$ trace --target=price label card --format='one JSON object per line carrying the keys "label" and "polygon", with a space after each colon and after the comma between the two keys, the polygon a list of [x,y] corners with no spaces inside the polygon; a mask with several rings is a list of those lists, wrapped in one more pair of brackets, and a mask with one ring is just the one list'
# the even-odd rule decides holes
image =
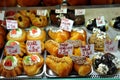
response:
{"label": "price label card", "polygon": [[80,47],[82,54],[82,56],[90,57],[88,56],[93,53],[94,53],[94,44],[90,44],[90,45],[81,46],[81,49]]}
{"label": "price label card", "polygon": [[101,32],[99,28],[93,28],[93,31],[91,32],[96,33],[100,33]]}
{"label": "price label card", "polygon": [[61,9],[57,9],[56,8],[55,13],[65,13],[63,14],[67,13],[67,6],[61,6]]}
{"label": "price label card", "polygon": [[60,29],[64,29],[63,30],[71,32],[74,21],[66,18],[62,18],[60,26]]}
{"label": "price label card", "polygon": [[46,16],[48,11],[46,10],[37,10],[37,15]]}
{"label": "price label card", "polygon": [[96,18],[96,21],[97,27],[102,26],[106,25],[105,24],[105,20],[104,16],[100,16]]}
{"label": "price label card", "polygon": [[5,11],[0,11],[0,20],[4,20],[5,15]]}
{"label": "price label card", "polygon": [[20,46],[16,44],[17,45],[11,46],[5,46],[5,47],[7,51],[7,53],[12,54],[20,54],[21,50],[20,52]]}
{"label": "price label card", "polygon": [[108,40],[110,41],[106,40],[105,39],[104,46],[104,52],[116,52],[118,49],[118,41],[116,40]]}
{"label": "price label card", "polygon": [[28,40],[26,43],[27,48],[27,52],[32,53],[41,53],[41,44],[39,40]]}
{"label": "price label card", "polygon": [[6,20],[6,23],[7,29],[17,29],[18,27],[18,22],[15,20]]}
{"label": "price label card", "polygon": [[58,54],[68,55],[72,55],[73,51],[73,45],[71,44],[65,43],[61,43],[58,50]]}
{"label": "price label card", "polygon": [[78,15],[85,15],[85,9],[75,9],[75,13],[76,17]]}

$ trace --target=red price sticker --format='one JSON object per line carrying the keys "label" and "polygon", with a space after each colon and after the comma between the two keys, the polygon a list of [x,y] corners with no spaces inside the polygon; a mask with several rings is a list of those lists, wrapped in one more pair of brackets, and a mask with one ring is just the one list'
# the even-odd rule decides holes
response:
{"label": "red price sticker", "polygon": [[74,21],[66,18],[62,18],[60,26],[60,30],[61,29],[71,32]]}
{"label": "red price sticker", "polygon": [[37,10],[37,15],[46,16],[48,11],[46,10]]}
{"label": "red price sticker", "polygon": [[27,52],[32,53],[41,53],[41,44],[39,40],[28,40],[26,43],[27,48]]}
{"label": "red price sticker", "polygon": [[11,46],[5,46],[5,47],[7,51],[7,53],[12,54],[20,54],[21,50],[20,52],[20,46],[16,44],[17,45]]}
{"label": "red price sticker", "polygon": [[73,51],[73,45],[71,44],[65,43],[61,43],[58,50],[58,54],[68,55],[72,55]]}
{"label": "red price sticker", "polygon": [[85,15],[85,9],[75,9],[75,15]]}
{"label": "red price sticker", "polygon": [[114,40],[108,40],[110,41],[106,40],[105,39],[104,46],[104,52],[116,52],[118,49],[118,41]]}
{"label": "red price sticker", "polygon": [[106,25],[105,24],[105,20],[104,16],[100,16],[96,18],[96,21],[97,27],[102,26]]}
{"label": "red price sticker", "polygon": [[93,53],[94,53],[94,44],[90,44],[90,45],[81,46],[81,49],[80,47],[82,54],[82,56],[90,57],[88,56]]}
{"label": "red price sticker", "polygon": [[6,20],[6,23],[7,29],[17,29],[18,27],[18,22],[15,20]]}
{"label": "red price sticker", "polygon": [[5,11],[0,11],[0,20],[4,20],[5,15]]}

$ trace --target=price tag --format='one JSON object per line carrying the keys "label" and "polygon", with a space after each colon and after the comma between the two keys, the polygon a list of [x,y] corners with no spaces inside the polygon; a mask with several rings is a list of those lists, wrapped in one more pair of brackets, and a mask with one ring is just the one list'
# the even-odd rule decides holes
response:
{"label": "price tag", "polygon": [[66,18],[62,18],[60,26],[60,30],[61,29],[71,32],[74,21]]}
{"label": "price tag", "polygon": [[106,40],[105,39],[104,46],[104,52],[116,52],[118,49],[118,41],[116,40],[108,40],[110,41]]}
{"label": "price tag", "polygon": [[18,22],[15,20],[6,20],[6,23],[7,29],[17,29],[18,27]]}
{"label": "price tag", "polygon": [[7,53],[12,54],[20,54],[21,50],[20,52],[20,46],[17,44],[13,46],[5,46],[5,47],[7,51]]}
{"label": "price tag", "polygon": [[93,31],[91,32],[96,33],[100,33],[101,32],[99,28],[93,28]]}
{"label": "price tag", "polygon": [[32,53],[41,53],[41,44],[39,40],[28,40],[26,43],[27,48],[27,52]]}
{"label": "price tag", "polygon": [[96,18],[96,21],[97,27],[102,26],[106,25],[105,24],[105,20],[104,16],[100,16]]}
{"label": "price tag", "polygon": [[0,11],[0,20],[4,20],[5,12],[6,11]]}
{"label": "price tag", "polygon": [[78,15],[85,15],[85,9],[75,9],[75,13],[76,17]]}
{"label": "price tag", "polygon": [[81,49],[80,47],[82,54],[82,56],[90,57],[88,56],[93,53],[94,53],[94,44],[90,44],[90,45],[81,46]]}
{"label": "price tag", "polygon": [[65,13],[63,14],[67,13],[67,7],[65,6],[61,6],[61,9],[57,9],[56,8],[55,13]]}
{"label": "price tag", "polygon": [[65,43],[61,43],[58,50],[58,54],[68,55],[72,55],[73,51],[73,45],[71,44]]}
{"label": "price tag", "polygon": [[37,10],[37,15],[46,16],[48,11],[46,10]]}

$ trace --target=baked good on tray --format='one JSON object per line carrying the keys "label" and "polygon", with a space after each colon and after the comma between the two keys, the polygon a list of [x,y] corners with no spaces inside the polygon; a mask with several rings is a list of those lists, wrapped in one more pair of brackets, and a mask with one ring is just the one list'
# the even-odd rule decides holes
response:
{"label": "baked good on tray", "polygon": [[92,60],[89,58],[82,56],[71,56],[72,59],[74,63],[74,69],[78,74],[80,76],[86,76],[91,73],[92,69]]}
{"label": "baked good on tray", "polygon": [[5,42],[4,38],[0,33],[0,48],[1,50],[4,46]]}
{"label": "baked good on tray", "polygon": [[44,29],[36,27],[37,26],[31,26],[27,32],[27,40],[41,40],[43,43],[46,39],[46,33]]}
{"label": "baked good on tray", "polygon": [[98,51],[104,51],[104,41],[106,40],[110,40],[110,38],[108,34],[104,32],[99,32],[101,33],[98,32],[93,33],[91,36],[90,36],[88,41],[90,44],[94,44],[94,49]]}
{"label": "baked good on tray", "polygon": [[14,56],[7,56],[2,60],[1,65],[1,76],[8,77],[6,78],[15,77],[22,74],[23,71],[22,60],[21,58]]}
{"label": "baked good on tray", "polygon": [[54,6],[62,4],[63,0],[43,0],[43,4],[46,6]]}
{"label": "baked good on tray", "polygon": [[113,0],[115,4],[120,4],[120,0]]}
{"label": "baked good on tray", "polygon": [[101,26],[97,26],[96,19],[97,18],[93,19],[89,19],[86,23],[86,27],[88,31],[93,31],[94,28],[98,28],[102,31],[106,32],[108,29],[108,25],[107,21],[105,21],[105,25]]}
{"label": "baked good on tray", "polygon": [[2,35],[4,39],[6,39],[6,35],[7,31],[4,27],[0,26],[0,35]]}
{"label": "baked good on tray", "polygon": [[87,5],[88,4],[88,0],[67,0],[67,2],[70,6],[74,6],[83,5]]}
{"label": "baked good on tray", "polygon": [[[4,55],[7,56],[15,55],[16,56],[23,57],[26,53],[26,47],[24,42],[20,42],[12,40],[11,40],[7,41],[7,42],[4,49]],[[16,53],[12,54],[11,52],[7,51],[7,47],[12,46],[16,46],[16,45],[20,46],[18,47],[20,51],[19,53],[19,51]]]}
{"label": "baked good on tray", "polygon": [[26,31],[22,29],[18,28],[16,29],[10,30],[10,31],[7,35],[7,40],[15,40],[21,42],[27,41],[26,40]]}
{"label": "baked good on tray", "polygon": [[73,64],[72,60],[69,56],[65,56],[61,58],[56,57],[52,55],[48,55],[46,58],[46,64],[52,71],[56,73],[57,76],[62,77],[67,77],[71,72]]}
{"label": "baked good on tray", "polygon": [[44,61],[43,57],[39,54],[32,54],[30,55],[24,56],[23,61],[22,61],[25,74],[29,76],[32,76],[37,74],[41,71],[40,70],[42,67],[44,63]]}
{"label": "baked good on tray", "polygon": [[110,22],[110,26],[111,26],[116,29],[120,30],[120,16],[113,18]]}
{"label": "baked good on tray", "polygon": [[93,65],[94,69],[98,74],[103,75],[113,75],[117,73],[120,68],[120,62],[119,58],[114,55],[114,52],[113,54],[109,53],[105,53],[100,52],[96,53],[93,57]]}
{"label": "baked good on tray", "polygon": [[45,43],[45,48],[47,52],[51,55],[57,56],[58,52],[59,43],[53,40],[47,40]]}
{"label": "baked good on tray", "polygon": [[48,30],[48,34],[51,39],[55,40],[55,41],[60,43],[65,41],[68,40],[70,35],[69,32],[63,30],[56,27],[52,27]]}
{"label": "baked good on tray", "polygon": [[75,27],[77,28],[73,28],[70,34],[70,38],[68,39],[73,40],[81,40],[82,42],[82,44],[86,44],[87,34],[85,30],[79,27]]}
{"label": "baked good on tray", "polygon": [[27,7],[38,6],[40,4],[41,0],[29,0],[31,1],[27,0],[17,0],[18,5],[22,7]]}
{"label": "baked good on tray", "polygon": [[33,26],[42,27],[46,27],[48,25],[48,21],[47,16],[37,15],[33,13],[31,14],[30,15],[30,19],[32,23]]}
{"label": "baked good on tray", "polygon": [[30,21],[28,17],[24,16],[20,13],[18,13],[20,12],[16,13],[14,17],[15,19],[15,21],[16,19],[18,23],[18,27],[23,28],[31,27],[30,26]]}
{"label": "baked good on tray", "polygon": [[17,6],[17,0],[0,0],[0,7],[13,7]]}

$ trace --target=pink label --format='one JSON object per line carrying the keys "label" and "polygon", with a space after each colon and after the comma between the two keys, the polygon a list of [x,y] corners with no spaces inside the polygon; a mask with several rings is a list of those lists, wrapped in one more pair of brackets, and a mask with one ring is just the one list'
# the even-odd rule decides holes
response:
{"label": "pink label", "polygon": [[65,43],[61,43],[58,50],[58,54],[71,55],[72,55],[73,51],[73,45],[71,44]]}
{"label": "pink label", "polygon": [[96,20],[97,27],[102,26],[106,25],[105,24],[105,21],[104,16],[99,16],[101,17],[97,17]]}
{"label": "pink label", "polygon": [[112,40],[109,41],[105,40],[104,45],[104,52],[116,52],[118,49],[118,41]]}
{"label": "pink label", "polygon": [[60,29],[64,29],[63,30],[71,32],[74,21],[66,18],[62,18],[60,26]]}
{"label": "pink label", "polygon": [[90,44],[90,45],[81,46],[81,48],[80,48],[82,53],[82,57],[83,56],[89,57],[89,55],[94,53],[94,44]]}
{"label": "pink label", "polygon": [[6,20],[6,23],[7,29],[17,29],[18,27],[18,22],[15,20]]}
{"label": "pink label", "polygon": [[85,15],[85,9],[75,9],[75,15]]}
{"label": "pink label", "polygon": [[39,40],[29,40],[26,42],[27,50],[29,53],[41,53],[41,44]]}
{"label": "pink label", "polygon": [[19,45],[15,45],[13,46],[5,46],[6,49],[8,54],[20,54],[21,50],[20,52],[20,46]]}

